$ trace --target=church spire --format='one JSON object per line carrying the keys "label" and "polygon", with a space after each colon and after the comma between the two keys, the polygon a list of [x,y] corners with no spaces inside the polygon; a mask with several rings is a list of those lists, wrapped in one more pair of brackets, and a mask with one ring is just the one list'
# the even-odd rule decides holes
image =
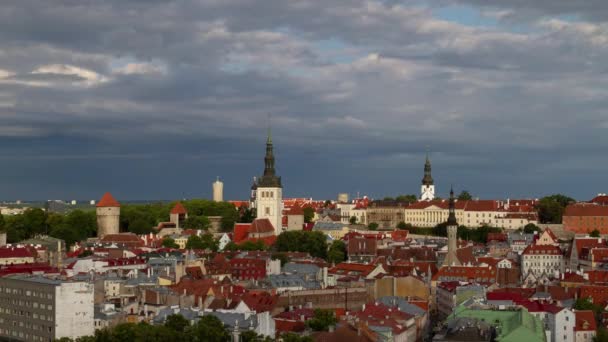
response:
{"label": "church spire", "polygon": [[266,152],[264,160],[265,166],[263,176],[260,178],[258,186],[265,187],[281,187],[281,178],[276,176],[275,165],[275,159],[274,155],[272,138],[271,133],[270,126],[269,124],[266,145]]}
{"label": "church spire", "polygon": [[448,227],[449,226],[457,226],[457,222],[455,212],[455,200],[454,195],[453,188],[452,186],[450,191],[449,206],[449,214],[447,222]]}
{"label": "church spire", "polygon": [[422,180],[422,185],[433,185],[434,181],[431,174],[431,162],[430,162],[428,150],[427,149],[426,158],[424,169],[424,176]]}

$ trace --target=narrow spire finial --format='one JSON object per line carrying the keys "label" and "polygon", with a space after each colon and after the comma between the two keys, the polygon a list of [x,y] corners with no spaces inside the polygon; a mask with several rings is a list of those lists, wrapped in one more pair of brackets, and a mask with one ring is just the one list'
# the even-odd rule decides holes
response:
{"label": "narrow spire finial", "polygon": [[271,126],[271,115],[269,114],[267,114],[267,128],[268,132],[267,137],[267,143],[272,143]]}

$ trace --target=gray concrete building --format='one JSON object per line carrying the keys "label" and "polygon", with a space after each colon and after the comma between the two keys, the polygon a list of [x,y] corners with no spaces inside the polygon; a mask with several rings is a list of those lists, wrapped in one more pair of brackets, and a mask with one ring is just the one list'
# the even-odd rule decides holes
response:
{"label": "gray concrete building", "polygon": [[15,275],[0,278],[0,340],[37,341],[51,341],[64,337],[75,338],[94,334],[94,324],[93,285],[86,282],[70,282],[45,278],[39,276],[21,275]]}

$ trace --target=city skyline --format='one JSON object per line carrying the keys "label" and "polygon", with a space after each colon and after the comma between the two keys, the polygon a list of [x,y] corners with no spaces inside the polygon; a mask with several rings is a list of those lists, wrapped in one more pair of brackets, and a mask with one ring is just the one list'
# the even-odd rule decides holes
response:
{"label": "city skyline", "polygon": [[607,3],[595,2],[573,6],[566,0],[515,5],[498,1],[450,0],[436,2],[363,0],[318,2],[253,1],[249,2],[183,1],[178,7],[170,2],[112,1],[75,5],[29,0],[6,4],[0,20],[0,199],[95,199],[108,190],[121,199],[211,198],[211,184],[218,174],[225,182],[225,199],[247,199],[252,177],[261,174],[267,116],[271,114],[278,173],[284,177],[285,197],[334,198],[341,192],[379,197],[419,193],[426,146],[430,146],[437,195],[446,198],[450,183],[481,198],[537,198],[558,192],[585,201],[603,190],[608,163],[602,158],[608,142],[605,136],[608,120],[604,110],[607,91],[604,65],[608,55]]}

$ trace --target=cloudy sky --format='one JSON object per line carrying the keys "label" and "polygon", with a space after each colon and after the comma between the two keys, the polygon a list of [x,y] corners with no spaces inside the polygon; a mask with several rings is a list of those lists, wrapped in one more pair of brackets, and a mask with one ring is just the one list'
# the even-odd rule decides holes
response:
{"label": "cloudy sky", "polygon": [[419,192],[426,146],[430,149],[437,192],[444,197],[451,183],[482,198],[538,197],[559,191],[584,200],[599,192],[607,192],[608,102],[608,0],[444,0],[422,1],[388,0],[6,0],[0,11],[0,199],[98,198],[107,190],[120,199],[164,199],[211,196],[211,182],[220,175],[225,183],[225,198],[246,199],[252,176],[262,173],[267,117],[271,116],[278,172],[282,175],[286,196],[334,198],[338,192],[360,193],[375,197]]}

